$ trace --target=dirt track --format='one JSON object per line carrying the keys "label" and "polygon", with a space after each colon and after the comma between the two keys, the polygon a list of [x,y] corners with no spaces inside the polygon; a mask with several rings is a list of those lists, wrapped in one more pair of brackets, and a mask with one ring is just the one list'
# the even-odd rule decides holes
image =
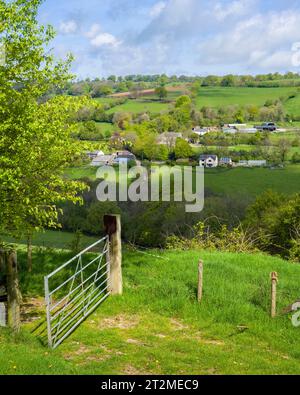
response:
{"label": "dirt track", "polygon": [[[122,92],[120,93],[116,93],[109,96],[111,98],[123,98],[132,96],[132,92]],[[186,86],[180,85],[178,86],[171,86],[166,88],[168,92],[172,92],[186,89]],[[139,96],[142,96],[155,94],[155,89],[146,89],[148,90],[143,90],[139,92]]]}

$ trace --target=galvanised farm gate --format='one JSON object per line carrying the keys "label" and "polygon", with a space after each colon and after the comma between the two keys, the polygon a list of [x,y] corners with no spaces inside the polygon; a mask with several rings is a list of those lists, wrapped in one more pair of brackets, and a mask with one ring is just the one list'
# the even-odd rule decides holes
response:
{"label": "galvanised farm gate", "polygon": [[105,237],[90,246],[62,265],[44,278],[47,324],[48,343],[50,347],[55,348],[59,345],[111,294],[122,294],[121,253],[121,229],[119,216],[105,216],[105,222],[107,233]]}

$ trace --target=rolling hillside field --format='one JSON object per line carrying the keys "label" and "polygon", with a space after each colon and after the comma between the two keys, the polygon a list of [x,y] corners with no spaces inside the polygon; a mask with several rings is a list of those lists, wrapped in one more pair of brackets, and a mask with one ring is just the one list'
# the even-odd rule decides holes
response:
{"label": "rolling hillside field", "polygon": [[285,108],[286,112],[292,116],[292,118],[297,117],[299,121],[300,117],[300,95],[299,93],[296,97],[289,100],[285,103]]}
{"label": "rolling hillside field", "polygon": [[196,102],[199,107],[208,106],[215,108],[233,105],[250,105],[263,106],[267,100],[275,100],[294,92],[297,88],[288,87],[276,88],[258,88],[236,87],[204,87],[200,89],[200,93],[196,100]]}
{"label": "rolling hillside field", "polygon": [[169,103],[164,102],[147,100],[140,99],[134,100],[132,99],[128,99],[126,103],[122,104],[123,105],[116,106],[107,111],[108,114],[119,112],[143,113],[145,112],[154,113],[160,113],[161,111],[168,110],[169,106]]}
{"label": "rolling hillside field", "polygon": [[[266,190],[271,189],[280,193],[287,194],[292,194],[300,191],[300,165],[289,165],[283,169],[273,170],[265,168],[246,168],[226,169],[222,168],[214,169],[206,169],[205,174],[205,187],[216,193],[224,195],[240,195],[244,194],[254,198]],[[96,180],[96,175],[97,169],[89,166],[84,167],[77,167],[66,170],[66,175],[72,179],[87,177],[92,180]]]}
{"label": "rolling hillside field", "polygon": [[289,166],[284,169],[273,170],[260,168],[215,169],[208,169],[205,174],[205,186],[215,192],[221,194],[234,196],[237,195],[246,195],[252,198],[254,198],[265,191],[270,189],[280,193],[289,195],[300,191],[300,165],[292,165],[294,166]]}
{"label": "rolling hillside field", "polygon": [[[217,108],[229,106],[233,105],[242,106],[252,105],[263,106],[267,100],[276,100],[296,93],[296,97],[287,100],[284,104],[285,111],[289,114],[295,117],[300,117],[300,96],[298,87],[272,87],[268,88],[248,87],[201,87],[198,95],[195,100],[196,106],[200,108],[205,106]],[[128,99],[125,103],[112,108],[107,113],[113,113],[121,111],[127,112],[138,113],[146,112],[153,113],[159,113],[168,110],[169,104],[175,101],[179,96],[188,93],[188,84],[185,88],[177,89],[173,89],[168,92],[167,102],[160,102],[155,94],[148,94],[135,99]],[[113,102],[118,99],[111,97],[94,99],[100,103],[105,104]]]}
{"label": "rolling hillside field", "polygon": [[[7,329],[0,328],[0,374],[209,374],[300,374],[300,344],[298,340],[299,329],[292,326],[289,316],[280,314],[274,319],[270,318],[269,277],[271,270],[279,273],[278,299],[278,312],[299,298],[300,266],[263,255],[253,255],[196,251],[180,252],[149,251],[152,255],[145,255],[138,252],[125,252],[123,261],[124,295],[120,297],[110,297],[56,350],[50,350],[43,343],[45,339],[38,335],[45,329],[43,299],[43,275],[54,269],[70,257],[70,252],[34,250],[34,269],[32,275],[25,275],[25,252],[18,253],[21,270],[22,288],[28,313],[21,333],[13,338]],[[204,261],[204,287],[202,304],[197,303],[197,262],[201,257]]]}

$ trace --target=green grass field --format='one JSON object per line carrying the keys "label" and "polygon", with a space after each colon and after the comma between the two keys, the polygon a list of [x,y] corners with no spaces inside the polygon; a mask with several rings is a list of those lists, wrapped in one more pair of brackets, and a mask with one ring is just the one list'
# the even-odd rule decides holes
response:
{"label": "green grass field", "polygon": [[[45,231],[40,233],[35,233],[32,242],[33,245],[36,246],[48,248],[65,249],[70,249],[73,241],[74,241],[75,235],[72,233],[67,232],[50,230]],[[84,235],[82,235],[81,246],[83,249],[88,246],[92,244],[98,240],[98,238]],[[8,243],[16,243],[25,245],[27,240],[23,239],[18,240],[10,237],[5,237],[1,235],[2,240]]]}
{"label": "green grass field", "polygon": [[204,87],[200,89],[200,93],[196,101],[198,107],[208,106],[217,108],[232,105],[253,105],[262,106],[268,100],[275,100],[290,93],[295,92],[295,88],[291,87],[275,88],[260,88],[222,87]]}
{"label": "green grass field", "polygon": [[65,176],[68,178],[73,179],[88,178],[91,180],[95,180],[96,178],[97,168],[89,165],[85,165],[85,166],[74,167],[66,169],[65,172]]}
{"label": "green grass field", "polygon": [[[252,88],[244,87],[202,87],[198,96],[195,101],[198,108],[205,106],[218,108],[233,105],[240,105],[244,106],[249,105],[263,106],[267,100],[275,100],[282,97],[286,97],[291,94],[297,92],[298,87],[288,87],[262,88],[256,87]],[[114,113],[120,111],[136,113],[148,112],[153,113],[157,113],[168,110],[169,103],[159,102],[157,96],[153,94],[140,97],[136,100],[130,99],[124,104],[111,108],[107,113]],[[295,97],[285,102],[284,107],[287,113],[295,117],[300,117],[300,93]],[[167,100],[173,102],[181,95],[187,93],[183,90],[176,90],[168,92]],[[96,101],[103,104],[111,103],[116,100],[112,98],[97,98]]]}
{"label": "green grass field", "polygon": [[108,114],[119,112],[143,113],[145,112],[154,113],[159,113],[163,111],[167,111],[169,107],[169,104],[164,102],[155,101],[151,101],[139,99],[135,100],[129,100],[125,103],[121,105],[114,107],[107,111]]}
{"label": "green grass field", "polygon": [[[257,151],[258,147],[254,145],[239,144],[241,145],[229,146],[217,146],[193,147],[193,151],[199,155],[204,152],[208,152],[206,151],[209,150],[212,152],[210,153],[215,153],[217,149],[221,148],[225,150],[236,152],[240,151],[244,151],[248,152]],[[300,147],[290,147],[289,151],[286,157],[287,160],[291,161],[292,158],[295,153],[299,153],[300,155]],[[265,158],[263,154],[262,153],[261,159]],[[282,136],[281,138],[286,138]],[[274,142],[276,141],[275,139]]]}
{"label": "green grass field", "polygon": [[207,169],[205,173],[205,186],[215,192],[224,195],[246,195],[253,198],[267,190],[270,189],[287,195],[300,192],[300,165],[293,165],[279,170],[272,170],[265,168],[247,168],[225,169]]}
{"label": "green grass field", "polygon": [[101,130],[103,133],[107,133],[112,134],[112,133],[115,129],[115,126],[111,123],[102,122],[98,122],[98,124],[101,128]]}
{"label": "green grass field", "polygon": [[287,113],[291,115],[292,118],[297,117],[299,121],[300,113],[300,94],[298,94],[295,98],[289,99],[285,104],[285,109]]}
{"label": "green grass field", "polygon": [[[123,297],[111,297],[101,306],[57,349],[53,351],[46,348],[32,330],[44,322],[42,318],[24,325],[21,334],[13,337],[8,330],[0,328],[0,374],[194,374],[300,374],[300,344],[298,340],[299,329],[292,326],[289,316],[281,315],[274,319],[269,318],[270,271],[277,271],[279,275],[278,298],[278,311],[295,301],[299,296],[300,266],[263,255],[198,252],[166,252],[150,251],[155,255],[159,254],[162,259],[133,252],[125,252],[123,261],[124,293]],[[34,255],[34,270],[30,278],[24,275],[25,253],[19,253],[21,268],[22,287],[31,318],[43,316],[42,296],[43,292],[43,275],[64,262],[71,256],[67,253],[59,252],[36,251]],[[197,303],[197,263],[200,257],[204,260],[204,287],[202,304]]]}
{"label": "green grass field", "polygon": [[[245,168],[225,169],[221,168],[215,169],[207,169],[205,172],[205,187],[216,193],[224,195],[240,195],[244,194],[253,198],[258,195],[269,189],[286,194],[291,194],[300,192],[300,165],[289,165],[283,169],[277,170],[272,170],[265,168]],[[67,170],[68,177],[75,179],[86,177],[96,180],[96,168],[86,166]]]}

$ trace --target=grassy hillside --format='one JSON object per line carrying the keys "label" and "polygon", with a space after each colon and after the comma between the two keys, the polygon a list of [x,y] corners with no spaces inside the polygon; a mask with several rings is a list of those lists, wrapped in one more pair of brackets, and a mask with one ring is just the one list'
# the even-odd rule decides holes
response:
{"label": "grassy hillside", "polygon": [[[33,245],[41,247],[63,249],[70,249],[73,242],[74,242],[75,236],[73,233],[62,231],[47,230],[40,233],[35,233],[32,241]],[[90,236],[82,235],[81,240],[81,247],[84,248],[92,244],[98,240],[98,238]],[[19,243],[25,245],[27,243],[26,239],[17,240],[13,238],[1,235],[1,239],[8,243]]]}
{"label": "grassy hillside", "polygon": [[232,105],[253,105],[262,106],[268,100],[275,100],[281,97],[281,96],[285,96],[295,91],[295,88],[262,88],[220,87],[204,87],[199,90],[201,91],[197,100],[197,105],[200,107],[206,106],[215,107],[222,107]]}
{"label": "grassy hillside", "polygon": [[287,166],[285,169],[273,170],[262,168],[255,168],[217,169],[206,170],[205,177],[205,186],[215,192],[227,195],[236,195],[237,193],[241,195],[247,195],[251,197],[254,197],[262,193],[267,189],[271,189],[280,193],[287,194],[292,194],[300,191],[300,165],[294,165],[292,166]]}
{"label": "grassy hillside", "polygon": [[[167,374],[300,374],[300,344],[298,340],[298,329],[293,327],[288,316],[280,316],[272,320],[269,316],[269,273],[275,269],[279,274],[279,310],[299,297],[300,266],[262,255],[198,252],[179,252],[151,253],[160,255],[162,259],[133,252],[125,254],[123,267],[125,292],[123,297],[110,297],[58,350],[52,351],[44,347],[30,330],[38,325],[39,320],[26,325],[19,336],[12,338],[7,330],[0,329],[0,374],[136,374],[140,373]],[[22,278],[23,291],[29,296],[42,294],[42,277],[45,272],[60,264],[70,256],[66,253],[36,253],[34,272],[30,280]],[[204,259],[204,296],[201,305],[196,302],[197,273],[197,262],[200,257]],[[29,299],[28,303],[34,306],[32,313],[33,317],[43,307],[40,299]],[[19,253],[19,260],[24,263],[24,255]]]}
{"label": "grassy hillside", "polygon": [[[216,169],[206,169],[205,174],[205,187],[208,188],[217,193],[221,193],[227,195],[245,194],[254,197],[269,189],[287,194],[292,194],[300,191],[300,165],[290,165],[285,168],[278,170],[273,170],[262,168],[248,168],[224,169],[220,168]],[[67,172],[67,176],[74,179],[82,177],[88,177],[94,181],[96,178],[96,169],[90,167],[90,166],[68,169]]]}
{"label": "grassy hillside", "polygon": [[300,119],[300,95],[298,94],[295,98],[289,99],[285,104],[285,109],[288,114],[294,119],[295,118]]}
{"label": "grassy hillside", "polygon": [[124,112],[141,113],[145,112],[154,113],[160,113],[161,111],[168,110],[169,104],[165,102],[145,100],[141,99],[134,100],[130,99],[125,103],[121,105],[117,106],[116,106],[107,111],[107,113]]}
{"label": "grassy hillside", "polygon": [[[251,87],[202,87],[196,100],[196,106],[200,108],[206,106],[218,108],[233,105],[240,105],[244,106],[249,105],[263,106],[268,99],[274,101],[282,97],[287,97],[291,94],[295,94],[299,88],[295,87],[273,87],[267,88]],[[135,99],[128,99],[124,104],[111,108],[107,113],[113,113],[121,111],[136,113],[148,112],[151,113],[157,113],[168,110],[169,104],[166,102],[160,102],[155,94],[150,94]],[[284,107],[287,113],[297,118],[300,117],[300,96],[299,94],[285,102]],[[180,95],[185,94],[188,90],[188,85],[185,89],[174,89],[168,92],[167,101],[174,102]],[[103,104],[112,103],[117,99],[111,98],[97,98],[96,101]]]}

